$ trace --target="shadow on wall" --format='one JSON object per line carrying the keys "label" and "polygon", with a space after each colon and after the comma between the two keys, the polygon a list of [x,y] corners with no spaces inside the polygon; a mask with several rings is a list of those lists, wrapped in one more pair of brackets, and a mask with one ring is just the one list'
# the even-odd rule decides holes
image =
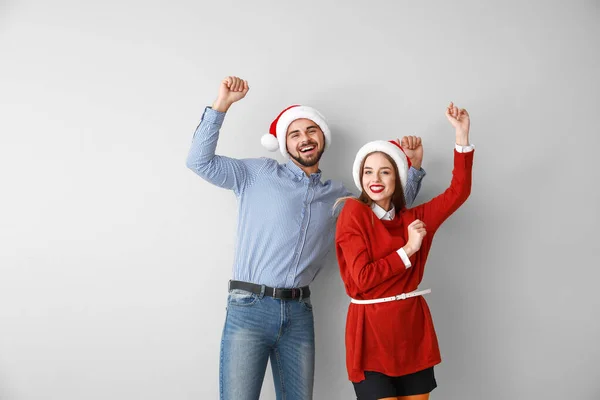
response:
{"label": "shadow on wall", "polygon": [[7,22],[11,13],[11,10],[14,9],[14,4],[11,2],[7,0],[0,0],[0,32],[2,32],[6,27],[8,25]]}
{"label": "shadow on wall", "polygon": [[344,286],[340,276],[334,249],[332,249],[327,258],[323,268],[311,286],[314,296],[313,300],[315,319],[316,362],[315,371],[315,396],[324,395],[341,395],[345,393],[352,394],[353,390],[347,375],[345,363],[345,325],[349,299],[345,292]]}
{"label": "shadow on wall", "polygon": [[5,399],[16,398],[15,394],[10,392],[7,388],[8,386],[5,379],[0,379],[0,399]]}

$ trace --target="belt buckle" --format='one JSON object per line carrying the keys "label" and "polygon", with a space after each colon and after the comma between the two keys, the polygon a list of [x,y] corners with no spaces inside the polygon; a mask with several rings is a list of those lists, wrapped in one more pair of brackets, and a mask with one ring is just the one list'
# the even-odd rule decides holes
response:
{"label": "belt buckle", "polygon": [[396,300],[402,300],[406,299],[406,293],[402,293],[402,294],[396,296]]}

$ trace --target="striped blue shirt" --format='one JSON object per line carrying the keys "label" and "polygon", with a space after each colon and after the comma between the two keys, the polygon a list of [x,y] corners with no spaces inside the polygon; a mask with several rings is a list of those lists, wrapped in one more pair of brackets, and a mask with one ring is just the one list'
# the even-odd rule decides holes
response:
{"label": "striped blue shirt", "polygon": [[[338,198],[352,194],[341,183],[329,180],[322,182],[320,172],[308,176],[291,160],[282,165],[270,158],[236,159],[215,155],[219,132],[226,114],[207,107],[195,132],[186,165],[204,179],[213,184],[233,191],[238,199],[238,219],[236,245],[232,279],[281,288],[301,287],[311,283],[321,268],[328,252],[333,248],[336,220],[333,214],[333,205]],[[405,193],[408,205],[412,204],[420,188],[420,183],[425,172],[410,168]]]}

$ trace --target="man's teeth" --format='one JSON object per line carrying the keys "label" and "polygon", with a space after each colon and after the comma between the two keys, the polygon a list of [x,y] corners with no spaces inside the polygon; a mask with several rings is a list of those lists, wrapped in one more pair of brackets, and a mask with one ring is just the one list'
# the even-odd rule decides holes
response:
{"label": "man's teeth", "polygon": [[314,149],[314,146],[310,146],[302,148],[301,147],[301,152],[306,152]]}

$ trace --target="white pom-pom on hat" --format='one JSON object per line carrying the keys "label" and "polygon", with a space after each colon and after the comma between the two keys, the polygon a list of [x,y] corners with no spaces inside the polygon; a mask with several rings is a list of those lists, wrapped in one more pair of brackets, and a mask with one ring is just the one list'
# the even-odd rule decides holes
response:
{"label": "white pom-pom on hat", "polygon": [[261,143],[263,147],[269,151],[273,152],[279,149],[279,143],[277,139],[273,134],[267,133],[268,134],[264,134],[261,138]]}

